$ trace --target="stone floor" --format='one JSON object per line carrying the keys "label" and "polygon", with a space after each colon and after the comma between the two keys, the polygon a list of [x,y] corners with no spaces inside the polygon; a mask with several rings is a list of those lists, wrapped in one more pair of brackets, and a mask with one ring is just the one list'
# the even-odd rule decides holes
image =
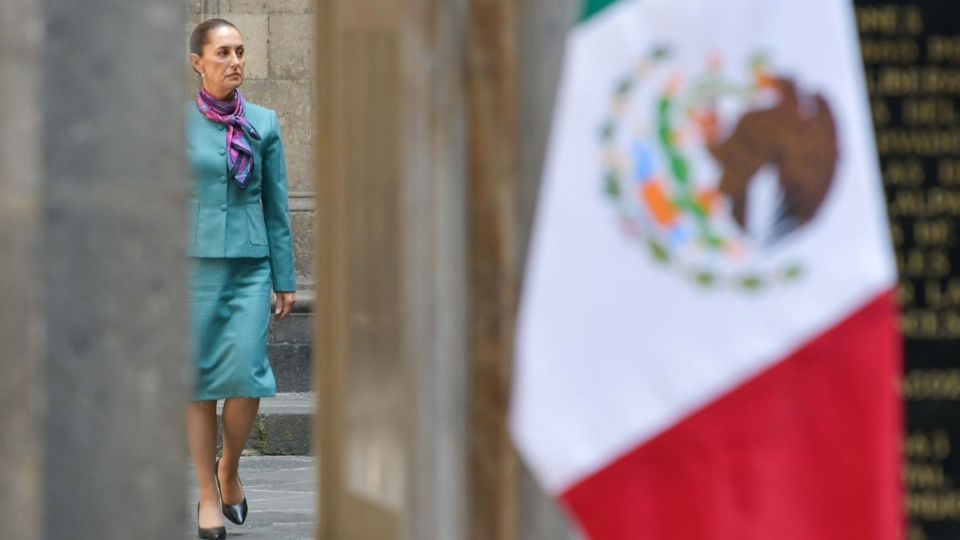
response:
{"label": "stone floor", "polygon": [[[245,525],[239,526],[227,522],[228,538],[233,537],[248,540],[312,540],[315,523],[315,504],[317,489],[315,459],[309,456],[277,457],[244,456],[241,460],[241,476],[249,504],[249,514]],[[191,467],[190,474],[190,492],[188,509],[187,539],[196,539],[196,512],[197,488]]]}

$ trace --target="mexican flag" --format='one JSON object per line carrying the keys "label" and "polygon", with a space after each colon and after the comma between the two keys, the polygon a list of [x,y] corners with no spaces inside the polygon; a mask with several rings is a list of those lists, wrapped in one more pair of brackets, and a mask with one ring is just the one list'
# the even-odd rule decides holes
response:
{"label": "mexican flag", "polygon": [[894,290],[897,281],[852,6],[835,0],[593,0],[570,34],[521,304],[511,423],[516,445],[546,489],[566,505],[588,538],[655,540],[891,540],[903,538],[900,470],[903,421],[898,393],[902,352]]}

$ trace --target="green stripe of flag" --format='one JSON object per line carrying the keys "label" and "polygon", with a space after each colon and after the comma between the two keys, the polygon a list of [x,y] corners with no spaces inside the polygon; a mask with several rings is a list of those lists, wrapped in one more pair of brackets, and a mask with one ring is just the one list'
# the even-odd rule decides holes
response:
{"label": "green stripe of flag", "polygon": [[581,23],[587,20],[608,6],[618,1],[619,0],[584,0],[584,6],[581,14],[580,21]]}

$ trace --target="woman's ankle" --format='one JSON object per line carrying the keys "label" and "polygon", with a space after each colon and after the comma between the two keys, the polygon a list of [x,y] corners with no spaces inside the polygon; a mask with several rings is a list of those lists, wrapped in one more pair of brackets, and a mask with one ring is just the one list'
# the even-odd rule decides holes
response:
{"label": "woman's ankle", "polygon": [[201,489],[199,493],[199,502],[203,505],[210,504],[219,505],[220,499],[220,495],[215,485],[208,489]]}
{"label": "woman's ankle", "polygon": [[221,483],[224,478],[232,480],[238,476],[239,460],[234,462],[221,458],[218,465],[218,475],[221,479]]}

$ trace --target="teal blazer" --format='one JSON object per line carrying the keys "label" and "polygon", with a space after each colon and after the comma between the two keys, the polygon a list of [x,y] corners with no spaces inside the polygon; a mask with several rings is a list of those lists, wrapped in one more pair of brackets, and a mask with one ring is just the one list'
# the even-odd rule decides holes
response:
{"label": "teal blazer", "polygon": [[194,190],[188,206],[187,256],[210,258],[252,258],[269,257],[274,291],[291,292],[296,290],[285,159],[278,118],[274,111],[251,103],[245,102],[245,112],[247,119],[261,135],[261,141],[249,140],[254,154],[251,176],[245,189],[240,188],[228,175],[225,127],[207,119],[198,109],[195,103],[187,103],[186,124],[187,155],[194,177]]}

